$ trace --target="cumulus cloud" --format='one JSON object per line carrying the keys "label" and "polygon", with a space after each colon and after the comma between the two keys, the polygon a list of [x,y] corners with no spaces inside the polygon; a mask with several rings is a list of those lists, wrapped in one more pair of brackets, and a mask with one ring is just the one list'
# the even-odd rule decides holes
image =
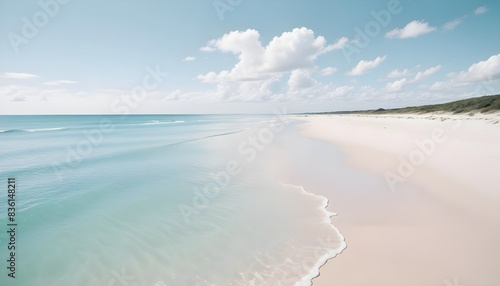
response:
{"label": "cumulus cloud", "polygon": [[429,90],[434,91],[440,91],[451,88],[452,87],[452,83],[451,82],[437,81],[430,86]]}
{"label": "cumulus cloud", "polygon": [[304,89],[312,87],[317,84],[318,84],[318,82],[314,80],[311,76],[310,72],[306,70],[293,70],[288,81],[289,88],[292,90],[297,90]]}
{"label": "cumulus cloud", "polygon": [[492,56],[485,60],[480,62],[474,63],[465,71],[461,71],[457,73],[449,73],[447,77],[451,78],[447,81],[439,81],[434,83],[430,88],[432,90],[445,90],[460,87],[471,85],[477,83],[485,83],[492,84],[493,81],[500,79],[500,54]]}
{"label": "cumulus cloud", "polygon": [[66,80],[56,80],[58,81],[53,81],[42,83],[45,85],[54,86],[66,84],[73,84],[77,83],[76,81]]}
{"label": "cumulus cloud", "polygon": [[[437,72],[441,69],[441,65],[436,66],[432,67],[425,70],[417,73],[411,80],[406,77],[400,79],[387,84],[384,89],[389,92],[396,92],[402,90],[406,85],[417,82],[426,78]],[[395,78],[409,75],[411,73],[407,69],[400,71],[396,69],[390,72],[387,77],[390,78]]]}
{"label": "cumulus cloud", "polygon": [[181,61],[193,61],[197,58],[192,56],[188,56],[186,57]]}
{"label": "cumulus cloud", "polygon": [[341,37],[336,43],[329,45],[323,49],[322,54],[325,53],[332,51],[337,50],[343,49],[349,41],[347,37]]}
{"label": "cumulus cloud", "polygon": [[394,81],[395,82],[389,83],[386,86],[387,91],[392,92],[400,91],[408,82],[409,81],[405,78],[402,78],[402,79]]}
{"label": "cumulus cloud", "polygon": [[38,78],[39,76],[32,74],[26,73],[8,72],[4,72],[0,77],[12,79],[25,79]]}
{"label": "cumulus cloud", "polygon": [[460,72],[457,76],[458,81],[466,82],[470,82],[486,80],[492,80],[500,78],[500,54],[492,56],[486,60],[475,63],[470,66],[467,71]]}
{"label": "cumulus cloud", "polygon": [[347,38],[341,38],[335,44],[327,45],[325,37],[319,36],[315,36],[312,30],[305,28],[296,28],[289,32],[282,33],[282,35],[274,37],[267,46],[263,46],[260,41],[260,33],[252,28],[245,31],[233,31],[218,39],[212,40],[202,50],[207,51],[218,50],[224,52],[229,52],[238,56],[239,62],[230,70],[224,70],[217,73],[213,71],[203,75],[198,75],[198,79],[205,82],[234,81],[262,80],[275,73],[279,73],[290,72],[297,69],[307,69],[314,68],[314,62],[318,56],[332,51],[342,49],[347,42]]}
{"label": "cumulus cloud", "polygon": [[321,68],[320,72],[323,76],[327,76],[332,74],[338,71],[338,69],[333,67],[327,67],[322,69]]}
{"label": "cumulus cloud", "polygon": [[5,98],[11,101],[26,101],[35,98],[40,95],[40,90],[34,87],[21,85],[3,85],[5,86],[0,86],[0,98]]}
{"label": "cumulus cloud", "polygon": [[413,38],[432,32],[436,30],[436,28],[431,26],[426,22],[417,20],[414,20],[406,25],[404,28],[397,28],[386,33],[386,38],[396,38],[400,39]]}
{"label": "cumulus cloud", "polygon": [[441,65],[437,65],[437,66],[432,67],[422,72],[418,72],[415,76],[413,80],[414,81],[418,81],[423,79],[437,72],[441,69]]}
{"label": "cumulus cloud", "polygon": [[354,88],[355,87],[351,86],[343,85],[345,86],[340,86],[335,88],[331,88],[329,92],[326,93],[328,98],[342,98],[346,96],[347,95],[352,94]]}
{"label": "cumulus cloud", "polygon": [[246,81],[242,82],[224,81],[218,83],[216,89],[204,94],[204,96],[208,96],[212,101],[236,102],[234,101],[242,102],[275,102],[284,100],[286,98],[282,89],[280,78],[275,77],[274,77],[260,81]]}
{"label": "cumulus cloud", "polygon": [[[313,100],[346,100],[350,95],[357,94],[356,88],[349,85],[338,86],[332,83],[322,82],[327,79],[320,76],[328,76],[338,71],[336,67],[327,66],[319,69],[316,64],[318,57],[333,51],[342,49],[348,42],[348,38],[341,38],[330,44],[321,36],[306,28],[298,28],[278,35],[273,38],[267,43],[261,41],[260,33],[256,30],[234,31],[227,33],[221,37],[208,42],[206,46],[200,49],[206,52],[220,52],[233,54],[237,59],[236,64],[221,70],[211,71],[198,75],[197,79],[203,82],[215,84],[213,89],[200,95],[205,99],[222,102],[277,102],[298,99],[306,101]],[[378,57],[360,61],[347,73],[351,75],[362,75],[372,70],[386,60],[386,54]],[[406,76],[411,73],[404,69],[398,77]],[[392,86],[392,90],[401,89],[404,84],[404,80],[399,88],[396,84]],[[176,98],[178,93],[174,93],[167,98]],[[386,88],[381,88],[381,92],[387,92]],[[369,98],[367,91],[362,91],[365,95]]]}
{"label": "cumulus cloud", "polygon": [[352,69],[348,74],[354,76],[362,75],[366,73],[370,70],[375,68],[387,58],[386,54],[382,57],[378,56],[375,60],[371,61],[361,60],[357,65],[357,66]]}
{"label": "cumulus cloud", "polygon": [[410,74],[410,71],[407,69],[403,69],[405,70],[400,71],[397,69],[393,69],[388,75],[387,73],[387,78],[397,78],[406,76]]}
{"label": "cumulus cloud", "polygon": [[487,12],[489,10],[485,7],[487,6],[481,6],[479,7],[474,10],[474,14],[477,15],[483,14]]}
{"label": "cumulus cloud", "polygon": [[[216,49],[211,47],[207,45],[208,46],[204,46],[200,48],[200,51],[205,52],[212,52],[216,50]],[[210,42],[209,43],[210,45]]]}

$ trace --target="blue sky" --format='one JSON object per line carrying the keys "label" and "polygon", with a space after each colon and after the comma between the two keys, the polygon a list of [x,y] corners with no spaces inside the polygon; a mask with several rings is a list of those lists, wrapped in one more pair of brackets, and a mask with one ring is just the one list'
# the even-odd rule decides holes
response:
{"label": "blue sky", "polygon": [[323,111],[397,107],[450,101],[468,97],[500,93],[500,5],[498,1],[411,1],[407,0],[355,1],[260,0],[134,1],[45,0],[35,1],[16,1],[0,0],[0,114],[109,113],[271,113],[273,108],[286,106],[289,112]]}

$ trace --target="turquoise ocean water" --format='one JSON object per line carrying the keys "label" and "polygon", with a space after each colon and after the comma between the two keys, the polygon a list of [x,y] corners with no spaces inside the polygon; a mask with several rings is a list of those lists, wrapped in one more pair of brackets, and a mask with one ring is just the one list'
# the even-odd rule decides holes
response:
{"label": "turquoise ocean water", "polygon": [[[343,238],[330,222],[326,199],[281,181],[274,170],[285,168],[273,154],[287,143],[282,137],[290,131],[294,123],[275,115],[141,115],[119,116],[105,115],[73,116],[0,116],[0,178],[2,186],[0,196],[0,285],[46,286],[97,285],[109,286],[136,285],[146,286],[181,285],[310,285],[320,266],[344,248]],[[8,258],[7,178],[16,179],[16,251],[15,278],[9,277]]]}

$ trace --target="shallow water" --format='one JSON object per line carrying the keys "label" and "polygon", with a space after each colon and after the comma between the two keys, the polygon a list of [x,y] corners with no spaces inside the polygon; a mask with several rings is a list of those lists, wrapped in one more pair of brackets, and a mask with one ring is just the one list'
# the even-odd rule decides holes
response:
{"label": "shallow water", "polygon": [[[287,130],[275,116],[157,115],[128,116],[0,116],[0,178],[7,186],[7,178],[15,177],[17,186],[17,221],[16,279],[7,277],[7,269],[1,268],[0,285],[253,285],[309,285],[321,264],[344,248],[343,238],[330,222],[326,199],[281,181],[273,170],[280,167],[273,154],[285,144],[280,138]],[[7,191],[0,194],[0,228],[5,229],[7,222]],[[0,259],[8,259],[6,244],[7,233],[0,232]]]}

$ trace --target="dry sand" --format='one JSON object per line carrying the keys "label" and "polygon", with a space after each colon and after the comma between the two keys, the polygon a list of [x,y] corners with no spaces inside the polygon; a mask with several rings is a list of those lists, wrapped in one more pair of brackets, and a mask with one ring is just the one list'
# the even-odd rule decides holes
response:
{"label": "dry sand", "polygon": [[[348,247],[344,252],[321,268],[321,275],[312,282],[316,286],[348,285],[407,286],[415,285],[470,286],[485,286],[500,285],[500,195],[500,114],[472,116],[466,115],[433,114],[433,115],[326,115],[300,117],[307,122],[300,126],[302,135],[330,142],[342,150],[348,164],[376,177],[384,183],[367,190],[351,189],[339,199],[328,193],[324,194],[331,200],[330,209],[340,214],[333,218],[333,223],[345,237]],[[370,201],[358,205],[357,201],[365,201],[368,196]]]}

